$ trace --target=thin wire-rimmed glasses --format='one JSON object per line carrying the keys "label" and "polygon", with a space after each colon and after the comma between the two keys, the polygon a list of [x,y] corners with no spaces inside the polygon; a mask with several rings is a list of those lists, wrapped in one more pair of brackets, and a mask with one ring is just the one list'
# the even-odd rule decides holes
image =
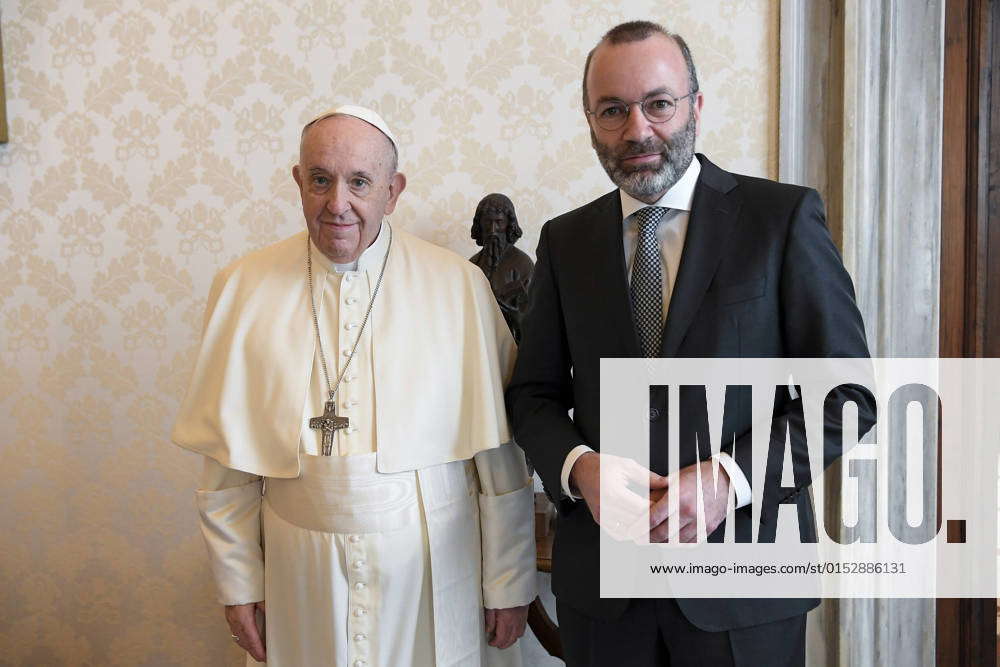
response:
{"label": "thin wire-rimmed glasses", "polygon": [[679,101],[697,94],[698,90],[693,90],[686,95],[679,97],[675,97],[668,93],[658,93],[649,95],[643,99],[630,102],[626,102],[622,100],[607,100],[600,102],[594,110],[586,110],[587,114],[593,116],[598,126],[605,130],[611,131],[618,130],[626,124],[633,104],[638,104],[647,120],[652,123],[663,123],[669,121],[676,113]]}

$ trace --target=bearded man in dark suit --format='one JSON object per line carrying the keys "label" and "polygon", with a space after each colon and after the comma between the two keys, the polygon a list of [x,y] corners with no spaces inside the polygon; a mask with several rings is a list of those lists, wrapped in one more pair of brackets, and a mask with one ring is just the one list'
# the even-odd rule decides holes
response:
{"label": "bearded man in dark suit", "polygon": [[[852,283],[827,230],[822,200],[814,190],[726,172],[693,150],[704,102],[690,50],[683,39],[650,22],[630,22],[611,29],[588,55],[583,82],[583,103],[597,157],[619,189],[546,223],[541,232],[518,359],[506,396],[518,443],[523,447],[558,510],[552,579],[567,662],[570,666],[804,665],[805,612],[819,604],[817,599],[600,599],[598,527],[611,528],[601,514],[599,408],[600,358],[647,357],[867,357],[869,353]],[[696,523],[688,508],[699,476],[707,489],[714,485],[713,466],[699,465],[695,443],[679,441],[680,473],[673,481],[666,481],[667,394],[664,388],[650,387],[650,485],[654,500],[670,482],[680,487],[680,541],[696,540]],[[731,486],[736,500],[735,518],[750,518],[750,462],[724,443],[716,458],[720,492],[704,501],[709,540],[719,539]],[[797,505],[802,540],[814,541],[813,511],[804,484],[771,501]],[[858,403],[862,433],[873,423],[874,403],[868,392],[846,388],[840,398]],[[774,411],[779,425],[797,429],[795,403],[802,400],[790,390]],[[650,542],[667,540],[662,502],[651,507]],[[835,437],[823,443],[826,465],[841,454]],[[749,417],[736,426],[736,446],[749,442]]]}

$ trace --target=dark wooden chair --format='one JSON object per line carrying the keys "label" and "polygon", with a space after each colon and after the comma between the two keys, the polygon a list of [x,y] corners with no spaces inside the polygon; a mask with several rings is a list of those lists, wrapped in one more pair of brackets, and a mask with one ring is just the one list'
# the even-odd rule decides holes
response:
{"label": "dark wooden chair", "polygon": [[[555,509],[544,493],[535,493],[535,528],[537,569],[541,572],[550,573],[554,531]],[[563,651],[557,625],[551,620],[540,599],[536,597],[529,607],[528,624],[540,643],[551,656],[563,659]]]}

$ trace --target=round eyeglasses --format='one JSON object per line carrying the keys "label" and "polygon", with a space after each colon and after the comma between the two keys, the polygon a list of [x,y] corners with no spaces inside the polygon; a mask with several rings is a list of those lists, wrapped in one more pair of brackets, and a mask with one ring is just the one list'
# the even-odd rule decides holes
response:
{"label": "round eyeglasses", "polygon": [[697,94],[698,90],[693,90],[685,95],[677,98],[667,93],[659,93],[650,95],[643,99],[630,102],[615,99],[611,99],[600,102],[594,110],[586,110],[587,114],[592,116],[599,127],[605,130],[611,131],[618,130],[626,124],[633,104],[638,104],[647,120],[651,123],[665,123],[675,116],[680,101]]}

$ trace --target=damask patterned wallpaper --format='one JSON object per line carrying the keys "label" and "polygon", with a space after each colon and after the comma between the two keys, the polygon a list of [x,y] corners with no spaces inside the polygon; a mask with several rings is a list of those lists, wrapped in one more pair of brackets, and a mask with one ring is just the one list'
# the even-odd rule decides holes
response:
{"label": "damask patterned wallpaper", "polygon": [[0,665],[238,665],[211,586],[192,502],[200,461],[168,444],[167,435],[193,361],[206,291],[214,271],[242,254],[296,232],[303,226],[290,173],[302,121],[336,102],[353,101],[378,108],[397,133],[409,185],[392,220],[420,235],[469,256],[475,250],[468,227],[480,196],[497,190],[511,195],[526,235],[520,245],[532,253],[541,223],[612,188],[594,157],[579,104],[579,79],[586,52],[606,29],[623,19],[650,17],[685,35],[693,48],[706,97],[701,150],[732,171],[775,176],[777,149],[777,0],[575,1],[483,0],[312,0],[300,3],[255,0],[0,0],[11,143],[0,147],[0,460]]}

